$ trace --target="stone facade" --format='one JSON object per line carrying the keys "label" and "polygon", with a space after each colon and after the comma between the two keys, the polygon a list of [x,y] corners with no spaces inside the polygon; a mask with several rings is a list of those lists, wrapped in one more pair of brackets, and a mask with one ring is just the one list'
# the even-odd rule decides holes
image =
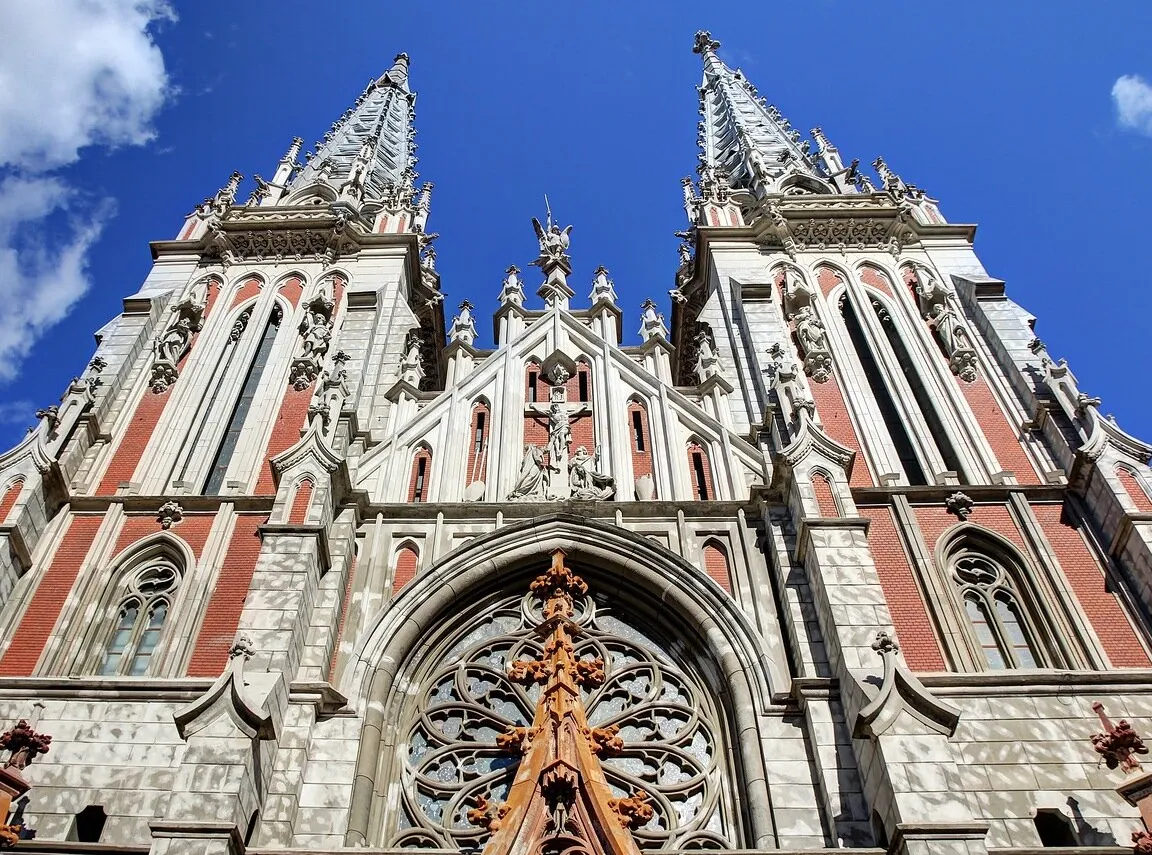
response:
{"label": "stone facade", "polygon": [[0,723],[24,720],[53,743],[21,773],[32,788],[16,808],[27,848],[90,853],[92,843],[160,853],[478,847],[488,842],[518,766],[506,746],[522,739],[543,690],[508,679],[507,668],[543,656],[537,630],[551,620],[524,591],[560,550],[591,591],[570,595],[574,662],[602,662],[603,682],[584,682],[579,721],[617,733],[622,743],[576,777],[601,776],[595,810],[621,810],[631,837],[608,833],[606,848],[787,850],[841,848],[940,853],[1126,846],[1141,821],[1089,740],[1102,726],[1093,705],[1152,732],[1152,449],[1104,417],[973,253],[974,226],[947,223],[934,200],[877,160],[875,182],[815,130],[816,153],[701,34],[701,178],[683,182],[688,223],[667,319],[650,300],[639,312],[639,345],[621,344],[637,316],[620,308],[608,270],[596,270],[587,307],[576,305],[568,228],[536,222],[539,272],[506,271],[491,351],[477,346],[475,308],[465,300],[448,320],[428,222],[432,185],[413,186],[413,98],[404,54],[342,116],[302,167],[299,140],[243,204],[237,177],[195,209],[173,240],[153,242],[154,270],[103,330],[92,362],[19,446],[0,457]]}

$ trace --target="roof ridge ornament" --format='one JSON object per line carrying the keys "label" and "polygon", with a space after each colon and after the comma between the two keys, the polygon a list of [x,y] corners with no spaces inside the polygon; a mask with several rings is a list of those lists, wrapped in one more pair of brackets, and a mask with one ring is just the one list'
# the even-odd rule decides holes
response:
{"label": "roof ridge ornament", "polygon": [[495,806],[487,796],[479,796],[466,819],[494,833],[484,849],[484,855],[509,855],[513,852],[581,851],[590,855],[639,855],[639,847],[629,831],[647,823],[654,816],[647,792],[639,790],[624,798],[615,798],[598,758],[618,752],[624,746],[616,727],[596,728],[589,725],[581,691],[598,688],[607,679],[602,658],[580,659],[572,641],[583,631],[574,620],[575,597],[587,595],[588,584],[565,565],[565,552],[556,549],[549,568],[531,583],[530,590],[543,602],[542,619],[535,631],[545,640],[541,659],[513,661],[507,673],[514,682],[542,685],[531,727],[514,727],[496,739],[500,750],[523,756],[505,802]]}
{"label": "roof ridge ornament", "polygon": [[710,32],[706,30],[700,30],[695,33],[694,39],[693,52],[699,54],[704,55],[714,52],[721,46],[720,42],[712,37]]}

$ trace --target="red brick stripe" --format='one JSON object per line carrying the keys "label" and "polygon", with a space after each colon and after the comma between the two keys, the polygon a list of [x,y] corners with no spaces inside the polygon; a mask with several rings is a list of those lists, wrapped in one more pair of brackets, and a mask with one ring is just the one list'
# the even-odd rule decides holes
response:
{"label": "red brick stripe", "polygon": [[[155,393],[149,388],[145,390],[115,451],[97,491],[98,496],[110,496],[115,494],[120,484],[132,481],[146,448],[174,388],[170,386],[161,393]],[[213,279],[209,284],[207,302],[203,317],[208,318],[219,292],[219,283]],[[182,374],[200,336],[197,332],[190,341],[188,351],[179,363],[178,369]]]}
{"label": "red brick stripe", "polygon": [[[1129,496],[1140,512],[1145,513],[1152,512],[1152,500],[1140,482],[1137,476],[1123,466],[1117,466],[1116,474]],[[0,520],[3,520],[3,504],[0,504]]]}
{"label": "red brick stripe", "polygon": [[209,602],[187,673],[192,677],[216,677],[222,672],[227,662],[229,650],[233,642],[261,548],[259,527],[267,518],[260,514],[245,514],[237,517],[224,562]]}
{"label": "red brick stripe", "polygon": [[714,543],[710,542],[703,547],[704,568],[707,575],[729,593],[731,593],[731,585],[729,567],[726,551]]}
{"label": "red brick stripe", "polygon": [[9,647],[0,660],[0,676],[31,676],[70,593],[103,519],[103,515],[73,516],[64,535],[35,591]]}
{"label": "red brick stripe", "polygon": [[288,524],[301,525],[305,522],[313,491],[313,482],[307,479],[301,482],[293,493],[290,503],[288,518]]}
{"label": "red brick stripe", "polygon": [[1144,668],[1151,664],[1118,598],[1108,590],[1104,569],[1088,546],[1079,528],[1068,521],[1061,506],[1052,504],[1036,504],[1032,509],[1056,555],[1067,579],[1113,665],[1122,668]]}
{"label": "red brick stripe", "polygon": [[9,484],[0,500],[0,523],[5,523],[12,509],[16,503],[23,489],[25,482],[23,478],[18,478]]}
{"label": "red brick stripe", "polygon": [[407,584],[413,580],[417,572],[419,561],[418,551],[408,545],[401,547],[397,554],[393,585],[393,594],[397,593]]}
{"label": "red brick stripe", "polygon": [[813,472],[811,478],[812,485],[821,517],[836,517],[840,516],[830,480],[823,472]]}
{"label": "red brick stripe", "polygon": [[946,665],[904,544],[898,532],[892,510],[888,507],[860,508],[860,513],[871,521],[868,538],[880,583],[884,593],[901,648],[910,668],[915,671],[946,671]]}

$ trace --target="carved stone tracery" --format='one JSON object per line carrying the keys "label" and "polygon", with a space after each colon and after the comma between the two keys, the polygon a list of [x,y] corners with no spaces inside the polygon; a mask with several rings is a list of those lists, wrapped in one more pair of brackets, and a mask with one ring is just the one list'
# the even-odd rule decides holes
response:
{"label": "carved stone tracery", "polygon": [[[566,566],[560,552],[526,597],[508,597],[459,630],[425,685],[406,744],[399,813],[389,845],[407,848],[475,848],[489,843],[491,852],[504,852],[503,843],[535,841],[545,851],[574,847],[586,852],[633,852],[637,849],[730,848],[733,841],[729,783],[724,768],[723,730],[709,692],[648,638],[587,595],[587,585]],[[608,819],[598,834],[589,822],[590,798]],[[539,814],[519,809],[535,789],[543,794]],[[526,828],[537,815],[547,820],[542,828]],[[567,735],[558,743],[556,727],[569,728]]]}

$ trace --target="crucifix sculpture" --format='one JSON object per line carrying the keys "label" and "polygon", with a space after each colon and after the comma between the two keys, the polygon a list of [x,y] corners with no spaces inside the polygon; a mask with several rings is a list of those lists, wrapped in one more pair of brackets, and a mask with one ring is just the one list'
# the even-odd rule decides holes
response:
{"label": "crucifix sculpture", "polygon": [[571,374],[561,365],[556,365],[548,378],[551,387],[548,405],[528,404],[527,408],[530,414],[547,420],[548,440],[544,450],[547,455],[544,499],[566,499],[571,497],[571,484],[569,474],[569,461],[572,438],[572,419],[591,415],[592,409],[589,403],[568,403],[566,383]]}

